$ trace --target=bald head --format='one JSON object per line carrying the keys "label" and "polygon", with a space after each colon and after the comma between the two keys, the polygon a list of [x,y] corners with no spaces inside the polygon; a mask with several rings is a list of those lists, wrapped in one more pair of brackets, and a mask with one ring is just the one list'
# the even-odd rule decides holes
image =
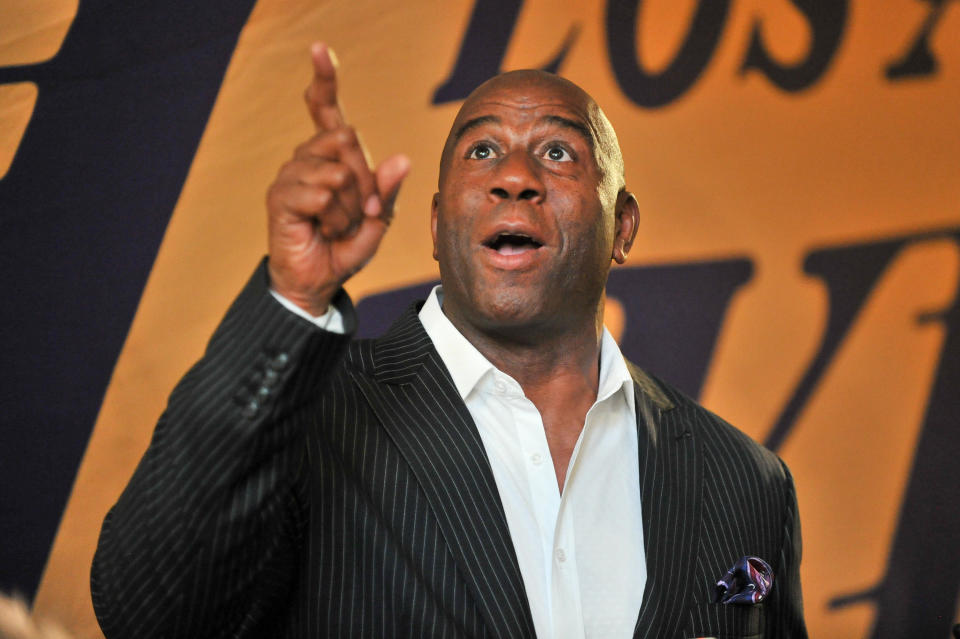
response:
{"label": "bald head", "polygon": [[580,333],[595,349],[603,308],[603,292],[612,262],[624,263],[637,229],[638,209],[635,198],[624,187],[623,164],[615,133],[599,107],[589,95],[568,80],[540,71],[516,71],[493,78],[473,91],[457,114],[443,151],[438,189],[431,204],[431,230],[444,292],[443,311],[465,335],[472,332],[476,338],[534,343],[545,334]]}
{"label": "bald head", "polygon": [[490,79],[479,86],[469,95],[458,112],[446,140],[440,162],[439,183],[442,184],[454,148],[461,137],[472,128],[491,121],[492,117],[486,113],[485,106],[508,103],[518,107],[531,109],[548,104],[554,104],[563,107],[580,116],[565,123],[581,131],[593,149],[595,159],[604,177],[604,185],[615,193],[624,188],[625,184],[623,160],[615,131],[603,112],[590,95],[574,83],[558,75],[539,70],[526,69],[507,72]]}

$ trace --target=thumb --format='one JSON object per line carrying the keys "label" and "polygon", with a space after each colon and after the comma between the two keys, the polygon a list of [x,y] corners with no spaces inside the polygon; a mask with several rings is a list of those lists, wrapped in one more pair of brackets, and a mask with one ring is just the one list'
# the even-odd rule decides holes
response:
{"label": "thumb", "polygon": [[403,181],[408,174],[411,166],[410,159],[405,155],[400,154],[389,157],[376,168],[375,177],[378,192],[383,203],[382,216],[388,224],[392,217],[394,204]]}
{"label": "thumb", "polygon": [[383,161],[374,173],[378,192],[384,205],[373,215],[365,214],[349,243],[349,260],[347,278],[362,269],[375,253],[392,220],[394,203],[402,183],[410,168],[410,160],[404,155],[395,155]]}
{"label": "thumb", "polygon": [[344,281],[366,266],[375,254],[388,228],[388,224],[382,217],[368,217],[363,219],[350,239],[348,244],[344,246],[343,259],[341,266],[344,271]]}

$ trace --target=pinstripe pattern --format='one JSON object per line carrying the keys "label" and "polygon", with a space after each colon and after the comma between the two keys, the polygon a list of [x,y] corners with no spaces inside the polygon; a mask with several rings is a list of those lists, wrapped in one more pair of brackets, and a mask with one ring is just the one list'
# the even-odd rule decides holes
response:
{"label": "pinstripe pattern", "polygon": [[[534,637],[533,623],[500,500],[480,438],[437,353],[412,310],[381,340],[354,342],[321,331],[284,310],[268,295],[262,267],[229,311],[202,358],[180,382],[127,489],[104,522],[91,579],[95,609],[107,637]],[[803,636],[798,583],[799,536],[791,479],[777,458],[669,387],[631,367],[636,382],[642,495],[648,576],[636,637],[743,636]],[[710,605],[713,582],[744,553],[766,558],[778,576],[770,599],[758,607]],[[348,300],[341,300],[349,325],[354,321]]]}
{"label": "pinstripe pattern", "polygon": [[[648,580],[635,637],[806,637],[799,580],[800,540],[795,497],[789,472],[776,456],[666,384],[657,381],[671,407],[665,409],[645,394],[638,419],[641,436],[640,465],[644,528],[647,541]],[[765,558],[774,569],[775,583],[767,602],[754,606],[713,604],[714,584],[735,561],[746,554]],[[633,368],[634,379],[643,378],[643,372]]]}

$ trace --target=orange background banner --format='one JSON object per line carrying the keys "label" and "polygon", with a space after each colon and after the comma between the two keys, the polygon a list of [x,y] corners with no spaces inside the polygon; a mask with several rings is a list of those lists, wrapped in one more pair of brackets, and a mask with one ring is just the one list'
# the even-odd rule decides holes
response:
{"label": "orange background banner", "polygon": [[[318,38],[331,44],[339,56],[343,107],[376,161],[398,151],[411,156],[413,169],[400,194],[395,222],[374,261],[346,285],[356,301],[438,277],[427,232],[439,152],[461,99],[437,99],[438,88],[483,73],[482,60],[506,70],[559,63],[557,71],[590,91],[612,121],[623,147],[628,186],[641,202],[641,227],[627,269],[744,260],[751,270],[722,311],[699,390],[701,402],[761,442],[773,442],[794,473],[803,524],[805,608],[811,637],[877,637],[890,575],[904,572],[904,549],[924,544],[925,530],[910,527],[911,486],[923,461],[921,441],[931,426],[933,402],[954,422],[936,425],[953,451],[960,447],[959,400],[944,404],[936,383],[952,365],[960,280],[960,2],[908,0],[825,2],[738,0],[702,24],[695,19],[712,0],[647,0],[626,5],[637,9],[633,25],[618,19],[624,3],[486,2],[258,0],[238,38],[109,382],[35,599],[35,611],[59,619],[80,636],[98,637],[86,580],[100,522],[129,477],[174,384],[201,352],[213,328],[265,249],[264,191],[295,146],[312,134],[301,93],[311,73],[307,46]],[[54,55],[77,13],[77,3],[48,1],[42,12],[15,1],[0,6],[0,66],[35,64]],[[0,84],[0,176],[14,169],[39,90],[31,81]],[[643,331],[644,290],[611,296],[611,329]],[[956,620],[960,578],[924,564],[910,569],[918,581],[930,572],[949,589],[941,628]],[[942,526],[960,526],[955,500],[921,505]],[[955,534],[952,547],[940,548],[944,571],[960,562]],[[472,21],[483,19],[499,28],[470,39]],[[948,531],[933,531],[931,539],[951,539]]]}

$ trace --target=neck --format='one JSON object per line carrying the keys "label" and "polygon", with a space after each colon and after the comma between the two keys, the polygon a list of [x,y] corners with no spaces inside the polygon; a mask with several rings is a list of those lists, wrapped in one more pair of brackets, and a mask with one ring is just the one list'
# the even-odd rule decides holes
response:
{"label": "neck", "polygon": [[448,317],[457,329],[497,368],[517,380],[528,397],[539,395],[541,390],[551,389],[581,396],[588,394],[595,399],[599,381],[599,357],[602,332],[603,305],[601,300],[595,312],[562,325],[555,321],[543,324],[505,327],[477,326],[458,317],[456,313],[448,313]]}
{"label": "neck", "polygon": [[603,302],[596,304],[596,312],[564,326],[556,318],[535,326],[485,328],[463,321],[453,311],[447,314],[454,326],[497,368],[517,380],[526,396],[539,411],[555,471],[559,490],[563,491],[570,460],[584,425],[587,412],[596,400],[599,383],[599,358],[602,330]]}

